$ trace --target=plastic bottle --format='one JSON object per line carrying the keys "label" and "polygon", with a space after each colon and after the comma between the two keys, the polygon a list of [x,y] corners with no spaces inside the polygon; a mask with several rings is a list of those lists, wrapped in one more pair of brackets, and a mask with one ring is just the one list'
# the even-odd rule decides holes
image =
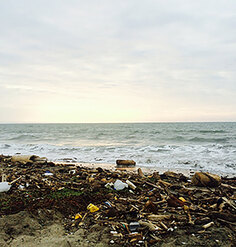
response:
{"label": "plastic bottle", "polygon": [[11,187],[12,186],[7,183],[9,182],[0,182],[0,192],[7,192]]}
{"label": "plastic bottle", "polygon": [[118,191],[120,190],[124,190],[123,189],[128,187],[128,185],[120,180],[119,179],[115,181],[117,182],[114,183],[114,189]]}

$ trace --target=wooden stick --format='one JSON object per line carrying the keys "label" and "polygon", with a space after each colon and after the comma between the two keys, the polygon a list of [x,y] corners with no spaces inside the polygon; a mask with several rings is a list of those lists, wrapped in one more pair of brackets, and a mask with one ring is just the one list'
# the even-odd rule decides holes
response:
{"label": "wooden stick", "polygon": [[8,183],[8,184],[12,185],[13,184],[21,178],[23,176],[21,176],[16,179]]}

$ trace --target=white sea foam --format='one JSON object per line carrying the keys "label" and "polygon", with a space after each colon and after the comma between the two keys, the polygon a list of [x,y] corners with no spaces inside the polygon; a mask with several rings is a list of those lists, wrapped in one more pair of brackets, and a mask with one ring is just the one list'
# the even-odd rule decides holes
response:
{"label": "white sea foam", "polygon": [[224,172],[236,174],[236,123],[179,123],[177,124],[79,124],[24,125],[0,125],[0,153],[7,155],[13,155],[17,153],[26,154],[36,154],[42,156],[46,156],[49,160],[56,161],[63,161],[66,159],[74,162],[109,163],[114,164],[116,159],[134,159],[141,166],[151,167],[180,168],[190,168],[214,172]]}

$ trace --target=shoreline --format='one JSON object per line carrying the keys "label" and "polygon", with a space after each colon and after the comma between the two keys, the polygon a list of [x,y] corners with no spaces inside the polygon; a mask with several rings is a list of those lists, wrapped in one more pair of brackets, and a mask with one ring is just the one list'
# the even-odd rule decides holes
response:
{"label": "shoreline", "polygon": [[[114,164],[108,163],[90,163],[84,162],[86,163],[80,162],[74,162],[76,163],[70,162],[53,162],[58,165],[60,164],[77,167],[85,167],[95,169],[100,167],[111,171],[124,171],[129,172],[136,173],[139,168],[141,168],[144,174],[151,174],[154,172],[158,172],[161,174],[168,172],[181,173],[186,176],[188,177],[192,177],[195,173],[196,172],[207,172],[209,171],[200,170],[192,168],[178,168],[172,167],[174,168],[154,167],[149,167],[137,165],[133,167],[121,167],[123,168],[118,167]],[[235,177],[236,173],[217,172],[213,173],[223,177]]]}

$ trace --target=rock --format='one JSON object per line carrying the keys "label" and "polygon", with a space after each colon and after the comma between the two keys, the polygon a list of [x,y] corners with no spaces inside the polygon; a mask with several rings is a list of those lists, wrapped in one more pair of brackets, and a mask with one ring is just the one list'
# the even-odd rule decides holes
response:
{"label": "rock", "polygon": [[196,172],[192,178],[192,183],[197,186],[212,187],[216,187],[220,185],[221,181],[221,180],[220,176],[213,174],[212,174],[205,172]]}
{"label": "rock", "polygon": [[117,167],[134,167],[136,164],[136,162],[132,160],[116,160]]}

